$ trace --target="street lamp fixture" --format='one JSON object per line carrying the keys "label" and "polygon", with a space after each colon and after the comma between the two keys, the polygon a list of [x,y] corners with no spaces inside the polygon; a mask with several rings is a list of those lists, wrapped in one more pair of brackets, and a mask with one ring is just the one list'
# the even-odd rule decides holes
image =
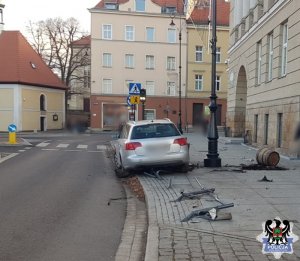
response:
{"label": "street lamp fixture", "polygon": [[[181,15],[179,14],[180,19],[179,34],[179,103],[178,118],[179,116],[178,123],[178,128],[181,134],[183,133],[182,126],[182,118],[181,101],[181,92],[182,94],[181,87],[181,72],[182,68],[181,61],[181,54],[182,36],[182,30],[181,19]],[[170,26],[174,27],[175,25],[175,24],[172,17],[172,19],[170,25]]]}
{"label": "street lamp fixture", "polygon": [[221,158],[219,158],[218,149],[218,133],[216,119],[216,113],[218,108],[217,104],[216,87],[216,59],[217,27],[217,21],[216,17],[217,13],[217,7],[216,0],[212,0],[212,37],[211,41],[212,57],[211,83],[211,92],[209,108],[210,110],[210,120],[208,132],[208,152],[207,157],[204,161],[204,167],[221,167]]}

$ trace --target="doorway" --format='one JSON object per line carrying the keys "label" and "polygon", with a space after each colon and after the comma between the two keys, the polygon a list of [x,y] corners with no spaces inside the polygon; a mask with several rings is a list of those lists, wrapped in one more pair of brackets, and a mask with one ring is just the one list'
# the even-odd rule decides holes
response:
{"label": "doorway", "polygon": [[193,103],[193,126],[198,126],[202,125],[203,121],[203,103]]}
{"label": "doorway", "polygon": [[45,131],[46,129],[45,122],[46,124],[46,118],[44,117],[40,117],[40,131]]}

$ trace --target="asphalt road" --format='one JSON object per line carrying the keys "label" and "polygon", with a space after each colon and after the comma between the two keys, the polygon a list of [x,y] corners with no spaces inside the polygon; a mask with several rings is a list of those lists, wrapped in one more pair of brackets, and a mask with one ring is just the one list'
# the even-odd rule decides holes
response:
{"label": "asphalt road", "polygon": [[[119,244],[125,217],[126,204],[125,195],[121,184],[112,171],[103,146],[110,137],[109,135],[90,135],[40,136],[28,137],[34,146],[30,148],[29,146],[14,148],[0,147],[0,151],[18,152],[18,155],[0,164],[0,261],[36,261],[70,261],[101,260],[106,261],[113,260]],[[120,199],[114,200],[108,205],[110,199]],[[43,143],[44,145],[37,147],[37,145]]]}

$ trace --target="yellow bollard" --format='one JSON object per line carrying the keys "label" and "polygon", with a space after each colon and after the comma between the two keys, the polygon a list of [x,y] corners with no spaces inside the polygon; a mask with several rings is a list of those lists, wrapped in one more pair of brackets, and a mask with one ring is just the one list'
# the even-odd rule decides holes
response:
{"label": "yellow bollard", "polygon": [[17,143],[16,140],[16,132],[9,132],[9,144],[16,144]]}

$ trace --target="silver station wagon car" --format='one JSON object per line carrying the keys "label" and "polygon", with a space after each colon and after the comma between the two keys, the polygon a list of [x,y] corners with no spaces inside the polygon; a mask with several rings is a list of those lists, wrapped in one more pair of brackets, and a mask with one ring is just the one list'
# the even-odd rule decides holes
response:
{"label": "silver station wagon car", "polygon": [[128,176],[131,170],[150,168],[162,168],[175,167],[184,172],[187,172],[189,161],[189,148],[187,138],[182,135],[174,124],[168,118],[163,120],[148,120],[133,122],[128,122],[121,127],[119,131],[118,139],[112,142],[115,152],[114,157],[116,168],[116,172],[119,177],[124,177]]}

